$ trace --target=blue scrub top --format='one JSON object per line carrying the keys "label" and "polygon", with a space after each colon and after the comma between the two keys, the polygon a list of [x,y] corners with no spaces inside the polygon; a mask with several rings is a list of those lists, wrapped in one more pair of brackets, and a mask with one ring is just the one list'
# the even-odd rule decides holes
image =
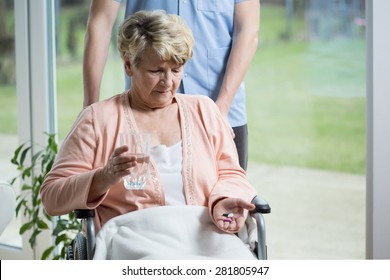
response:
{"label": "blue scrub top", "polygon": [[[126,11],[126,16],[140,10],[150,10],[161,9],[171,14],[176,14],[184,18],[187,24],[192,31],[195,39],[195,45],[193,57],[186,63],[184,68],[183,79],[178,92],[188,94],[197,94],[209,96],[215,101],[218,95],[224,75],[228,57],[231,49],[233,32],[233,28],[234,8],[236,4],[246,0],[127,0]],[[245,88],[244,82],[242,82],[235,96],[228,115],[230,124],[233,127],[241,126],[247,123],[246,111]],[[126,88],[130,88],[130,80],[127,76]]]}

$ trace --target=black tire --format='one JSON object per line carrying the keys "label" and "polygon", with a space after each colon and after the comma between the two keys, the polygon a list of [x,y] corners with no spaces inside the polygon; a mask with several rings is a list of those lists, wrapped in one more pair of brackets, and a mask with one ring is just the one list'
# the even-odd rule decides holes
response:
{"label": "black tire", "polygon": [[82,233],[78,233],[76,236],[74,243],[74,259],[77,260],[87,260],[87,241],[85,237]]}
{"label": "black tire", "polygon": [[73,246],[74,240],[73,240],[71,245],[70,245],[67,247],[66,260],[74,260],[74,253]]}

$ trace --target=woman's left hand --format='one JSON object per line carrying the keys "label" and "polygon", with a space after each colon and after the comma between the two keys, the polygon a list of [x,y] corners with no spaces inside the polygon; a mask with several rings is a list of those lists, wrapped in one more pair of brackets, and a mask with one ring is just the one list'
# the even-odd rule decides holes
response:
{"label": "woman's left hand", "polygon": [[245,201],[241,199],[233,198],[224,198],[216,203],[213,210],[213,217],[218,227],[222,230],[227,232],[234,233],[240,231],[243,226],[244,226],[246,217],[246,210],[251,210],[256,209],[254,205]]}

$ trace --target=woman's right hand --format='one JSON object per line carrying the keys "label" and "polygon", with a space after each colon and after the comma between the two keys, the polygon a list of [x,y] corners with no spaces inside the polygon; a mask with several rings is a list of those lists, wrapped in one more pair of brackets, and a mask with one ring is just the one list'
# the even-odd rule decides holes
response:
{"label": "woman's right hand", "polygon": [[130,174],[130,168],[135,167],[136,165],[136,157],[131,155],[127,154],[128,148],[127,146],[122,146],[115,149],[111,155],[107,163],[102,170],[102,178],[101,178],[106,186],[110,186],[115,184],[119,182],[123,177]]}

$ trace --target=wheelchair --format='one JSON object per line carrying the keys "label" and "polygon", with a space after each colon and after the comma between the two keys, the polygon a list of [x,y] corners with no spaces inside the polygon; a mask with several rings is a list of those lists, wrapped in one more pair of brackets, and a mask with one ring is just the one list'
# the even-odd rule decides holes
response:
{"label": "wheelchair", "polygon": [[[74,211],[76,218],[81,219],[84,231],[77,234],[71,245],[67,249],[67,260],[90,260],[94,257],[95,241],[95,231],[94,222],[95,210],[90,210],[80,209]],[[255,205],[255,209],[251,211],[248,218],[252,218],[255,220],[257,231],[257,240],[253,252],[259,260],[267,260],[266,232],[265,227],[265,221],[263,215],[272,212],[268,202],[258,196],[257,196],[251,201]]]}

